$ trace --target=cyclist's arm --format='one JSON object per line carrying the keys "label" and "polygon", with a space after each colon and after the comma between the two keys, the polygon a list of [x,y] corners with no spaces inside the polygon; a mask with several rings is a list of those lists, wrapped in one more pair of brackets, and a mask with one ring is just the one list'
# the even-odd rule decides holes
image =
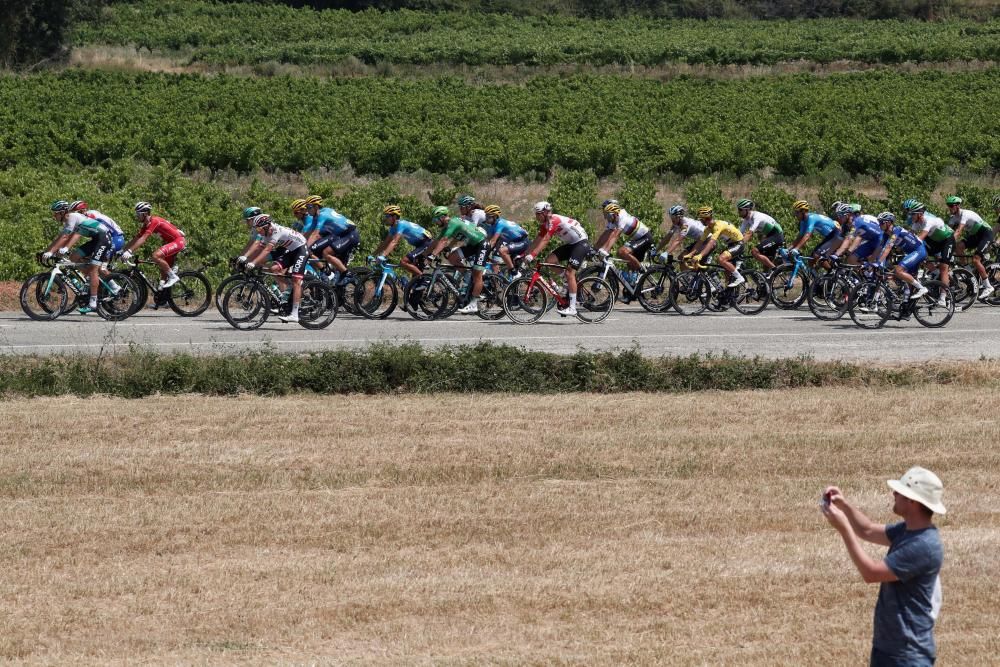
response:
{"label": "cyclist's arm", "polygon": [[879,257],[878,262],[883,264],[891,251],[894,243],[890,240],[885,243],[885,244]]}
{"label": "cyclist's arm", "polygon": [[847,252],[851,252],[858,244],[853,242],[856,240],[855,235],[850,234],[839,244],[832,254],[840,256]]}
{"label": "cyclist's arm", "polygon": [[252,248],[246,253],[247,261],[255,263],[259,258],[266,257],[267,254],[273,251],[275,244],[273,243],[265,243],[261,241],[255,241]]}
{"label": "cyclist's arm", "polygon": [[533,257],[538,257],[539,253],[544,249],[551,237],[549,234],[540,233],[532,243],[526,254],[530,255]]}
{"label": "cyclist's arm", "polygon": [[47,252],[54,253],[60,248],[70,245],[67,242],[71,235],[64,233],[60,233],[47,250]]}
{"label": "cyclist's arm", "polygon": [[396,234],[386,237],[375,252],[374,256],[383,256],[387,257],[396,247],[402,235],[403,234]]}
{"label": "cyclist's arm", "polygon": [[440,253],[445,247],[448,243],[450,237],[443,233],[431,246],[428,254],[432,255],[436,255]]}
{"label": "cyclist's arm", "polygon": [[130,243],[126,245],[123,251],[126,252],[134,252],[137,248],[141,246],[149,239],[150,232],[140,234],[133,239]]}
{"label": "cyclist's arm", "polygon": [[929,230],[925,229],[918,233],[917,234],[917,238],[922,241],[924,241],[928,235]]}
{"label": "cyclist's arm", "polygon": [[602,235],[599,248],[608,251],[612,248],[621,235],[621,230],[616,227],[615,229],[606,230]]}
{"label": "cyclist's arm", "polygon": [[75,246],[78,241],[80,240],[81,236],[79,233],[75,232],[69,235],[69,239],[60,247],[70,249]]}
{"label": "cyclist's arm", "polygon": [[501,233],[496,233],[486,241],[491,253],[495,251],[500,246]]}
{"label": "cyclist's arm", "polygon": [[791,250],[800,250],[807,242],[812,235],[811,231],[801,235],[793,245]]}
{"label": "cyclist's arm", "polygon": [[320,234],[318,229],[310,232],[306,239],[306,245],[311,246],[318,238]]}
{"label": "cyclist's arm", "polygon": [[711,254],[715,248],[717,244],[717,238],[713,235],[703,240],[702,246],[698,254],[700,254],[705,257]]}
{"label": "cyclist's arm", "polygon": [[741,242],[748,245],[752,239],[756,231],[748,229],[743,235]]}

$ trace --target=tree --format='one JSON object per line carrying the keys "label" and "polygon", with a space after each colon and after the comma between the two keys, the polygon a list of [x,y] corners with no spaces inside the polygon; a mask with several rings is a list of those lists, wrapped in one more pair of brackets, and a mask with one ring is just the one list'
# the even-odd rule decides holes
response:
{"label": "tree", "polygon": [[44,61],[64,58],[68,52],[64,46],[67,30],[73,20],[86,16],[93,17],[101,8],[104,0],[4,0],[0,5],[0,27],[0,66],[7,68],[31,66]]}

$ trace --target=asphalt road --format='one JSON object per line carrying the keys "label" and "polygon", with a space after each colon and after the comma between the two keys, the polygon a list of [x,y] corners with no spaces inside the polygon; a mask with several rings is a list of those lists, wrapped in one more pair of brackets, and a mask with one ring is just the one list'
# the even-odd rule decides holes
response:
{"label": "asphalt road", "polygon": [[170,313],[145,311],[122,323],[109,323],[92,316],[70,315],[53,322],[33,322],[18,312],[0,312],[0,354],[104,353],[137,344],[157,350],[202,353],[229,353],[268,346],[283,352],[364,347],[373,342],[417,342],[429,346],[487,341],[567,354],[579,350],[604,350],[637,346],[648,356],[727,352],[734,355],[776,357],[808,355],[818,359],[901,361],[1000,357],[1000,308],[978,305],[964,313],[958,313],[944,329],[926,329],[914,321],[889,323],[880,331],[859,330],[848,317],[836,322],[817,321],[806,309],[794,311],[767,310],[754,317],[734,313],[709,313],[688,318],[674,314],[652,315],[634,306],[619,307],[605,323],[589,325],[551,313],[534,325],[518,326],[506,320],[487,322],[473,316],[457,316],[442,322],[420,322],[399,311],[384,321],[371,321],[341,314],[326,330],[312,331],[274,321],[253,332],[236,331],[213,311],[188,320]]}

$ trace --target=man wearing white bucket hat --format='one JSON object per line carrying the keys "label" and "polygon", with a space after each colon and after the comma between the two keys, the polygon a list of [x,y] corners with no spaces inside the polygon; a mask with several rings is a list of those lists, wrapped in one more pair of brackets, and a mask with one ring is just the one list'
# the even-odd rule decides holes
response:
{"label": "man wearing white bucket hat", "polygon": [[[921,467],[913,467],[898,480],[887,481],[894,495],[893,511],[904,521],[887,525],[876,524],[846,500],[839,488],[831,486],[824,491],[821,507],[825,517],[839,532],[855,565],[866,583],[881,583],[874,616],[873,643],[870,666],[933,666],[936,656],[933,628],[941,606],[940,570],[943,560],[943,551],[938,531],[932,521],[934,513],[943,514],[947,511],[942,503],[942,483],[935,474]],[[872,558],[862,549],[861,540],[890,547],[882,562]]]}

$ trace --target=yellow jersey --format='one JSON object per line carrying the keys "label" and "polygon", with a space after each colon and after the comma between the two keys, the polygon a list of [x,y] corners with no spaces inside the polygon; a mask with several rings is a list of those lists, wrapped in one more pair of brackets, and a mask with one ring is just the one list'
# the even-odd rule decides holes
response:
{"label": "yellow jersey", "polygon": [[715,220],[710,224],[706,224],[703,239],[719,241],[720,237],[724,237],[733,242],[742,242],[743,235],[739,228],[728,222],[721,220]]}

